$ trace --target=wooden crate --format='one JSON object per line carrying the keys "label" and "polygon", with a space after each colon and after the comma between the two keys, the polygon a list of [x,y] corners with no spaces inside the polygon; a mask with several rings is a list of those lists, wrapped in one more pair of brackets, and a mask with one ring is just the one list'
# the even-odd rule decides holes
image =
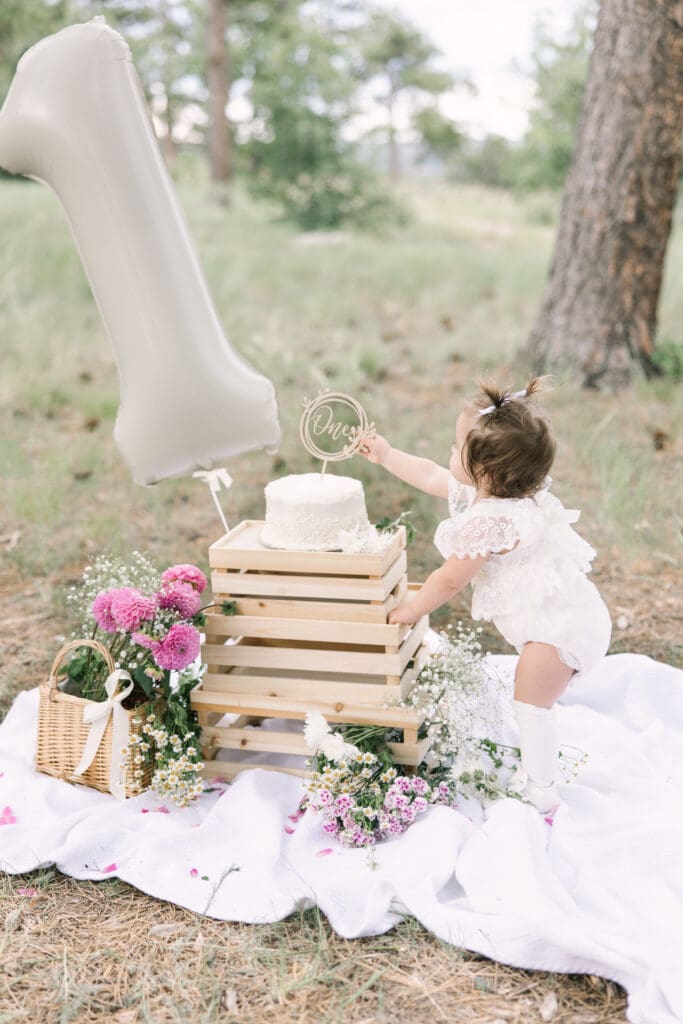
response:
{"label": "wooden crate", "polygon": [[[202,657],[209,669],[193,692],[192,702],[201,723],[206,776],[231,777],[251,766],[305,775],[308,752],[300,729],[293,733],[285,727],[289,720],[301,721],[309,710],[318,710],[332,723],[384,725],[402,730],[402,741],[391,745],[397,763],[416,767],[427,752],[428,742],[417,738],[419,724],[414,710],[382,706],[405,697],[427,657],[422,642],[429,623],[426,616],[412,627],[387,624],[388,613],[420,585],[407,583],[404,527],[399,530],[379,555],[356,555],[339,552],[290,552],[265,548],[258,540],[262,522],[246,520],[208,549],[214,602],[229,600],[236,604],[236,615],[226,615],[215,609],[207,613]],[[262,726],[265,719],[284,720],[285,729]],[[297,759],[298,767],[275,763],[283,756]],[[214,760],[217,753],[229,751],[233,761]],[[217,724],[226,714],[237,718],[229,724]],[[257,756],[253,766],[243,760],[244,754]]]}

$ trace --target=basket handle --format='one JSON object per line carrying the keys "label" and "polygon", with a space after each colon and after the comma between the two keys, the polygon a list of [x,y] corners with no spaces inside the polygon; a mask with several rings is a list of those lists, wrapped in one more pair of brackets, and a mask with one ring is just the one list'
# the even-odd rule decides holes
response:
{"label": "basket handle", "polygon": [[88,646],[99,652],[106,661],[109,673],[115,671],[115,664],[109,650],[98,641],[88,638],[69,641],[62,646],[55,657],[50,673],[48,684],[52,690],[56,690],[57,686],[57,672],[63,656],[72,650],[82,646]]}

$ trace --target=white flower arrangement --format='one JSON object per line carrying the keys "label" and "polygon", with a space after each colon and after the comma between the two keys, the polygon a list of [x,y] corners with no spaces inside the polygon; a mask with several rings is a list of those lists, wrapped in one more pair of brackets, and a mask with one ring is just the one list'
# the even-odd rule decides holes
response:
{"label": "white flower arrangement", "polygon": [[[320,712],[307,713],[304,734],[315,768],[302,803],[323,815],[323,830],[346,846],[370,846],[392,835],[401,833],[432,804],[454,805],[459,797],[474,797],[484,805],[502,797],[524,800],[525,773],[521,769],[520,748],[503,743],[504,710],[511,698],[508,682],[486,663],[478,637],[481,631],[458,626],[441,634],[437,648],[405,699],[397,706],[415,709],[421,722],[419,735],[431,737],[431,749],[412,775],[402,774],[393,764],[388,742],[398,737],[382,726],[340,726],[334,733]],[[565,746],[559,751],[565,776],[575,774],[581,759],[568,754]]]}

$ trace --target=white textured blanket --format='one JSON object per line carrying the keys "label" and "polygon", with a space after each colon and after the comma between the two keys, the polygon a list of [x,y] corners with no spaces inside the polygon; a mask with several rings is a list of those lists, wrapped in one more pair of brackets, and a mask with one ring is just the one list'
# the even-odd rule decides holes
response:
{"label": "white textured blanket", "polygon": [[[590,757],[576,781],[562,787],[563,802],[551,826],[530,807],[513,800],[498,801],[482,814],[478,804],[462,803],[458,810],[432,807],[402,836],[378,846],[374,852],[341,849],[325,835],[312,812],[292,821],[302,792],[298,779],[279,773],[251,771],[205,795],[189,809],[164,808],[151,794],[118,804],[112,797],[36,774],[32,766],[38,690],[20,694],[0,729],[0,868],[13,874],[52,864],[75,878],[100,879],[116,875],[148,894],[221,919],[252,922],[280,920],[297,908],[318,904],[338,933],[349,938],[383,933],[409,913],[442,939],[518,967],[598,974],[622,984],[629,992],[628,1019],[635,1024],[681,1024],[683,1009],[683,672],[638,655],[613,655],[565,692],[558,709],[561,742],[585,749]],[[516,659],[497,656],[495,664],[509,672]]]}

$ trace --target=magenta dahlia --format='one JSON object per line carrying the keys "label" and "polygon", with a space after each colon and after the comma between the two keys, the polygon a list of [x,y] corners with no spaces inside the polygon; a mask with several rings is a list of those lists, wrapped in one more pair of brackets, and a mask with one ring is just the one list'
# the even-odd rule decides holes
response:
{"label": "magenta dahlia", "polygon": [[155,660],[161,669],[176,670],[180,671],[185,668],[195,660],[200,651],[200,634],[196,628],[186,623],[177,623],[172,625],[154,653]]}
{"label": "magenta dahlia", "polygon": [[177,580],[166,584],[158,595],[158,603],[161,608],[174,609],[178,611],[183,618],[188,619],[194,617],[201,605],[201,599],[200,594],[191,584]]}
{"label": "magenta dahlia", "polygon": [[183,563],[170,567],[163,572],[161,576],[162,584],[168,584],[177,581],[189,584],[195,588],[199,593],[203,592],[207,585],[207,580],[205,576],[198,567],[191,564]]}
{"label": "magenta dahlia", "polygon": [[156,599],[145,596],[135,588],[124,587],[111,591],[111,614],[118,628],[128,632],[136,631],[144,621],[153,619],[156,609]]}
{"label": "magenta dahlia", "polygon": [[99,627],[106,632],[112,633],[116,631],[118,627],[111,610],[111,602],[114,591],[102,591],[94,600],[92,606],[92,613]]}

